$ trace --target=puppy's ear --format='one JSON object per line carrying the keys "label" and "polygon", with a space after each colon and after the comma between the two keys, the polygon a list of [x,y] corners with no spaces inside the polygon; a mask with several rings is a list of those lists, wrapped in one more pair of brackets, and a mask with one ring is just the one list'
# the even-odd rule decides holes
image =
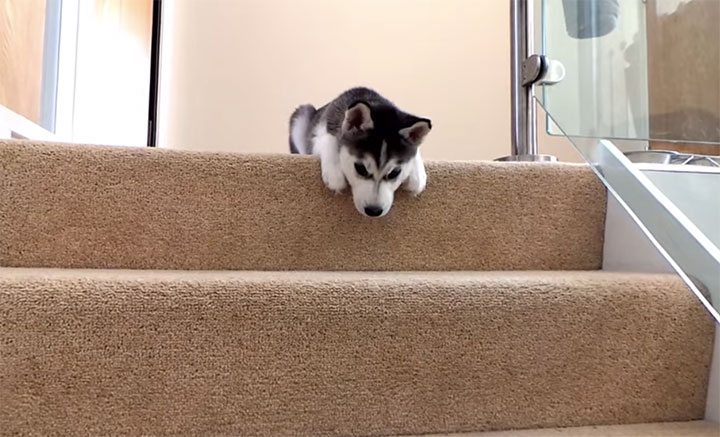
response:
{"label": "puppy's ear", "polygon": [[365,102],[357,102],[346,110],[342,126],[342,131],[345,133],[350,133],[365,132],[373,129],[374,125],[371,115],[370,107]]}
{"label": "puppy's ear", "polygon": [[415,146],[420,146],[425,137],[430,131],[432,127],[430,119],[417,119],[409,126],[400,130],[398,133],[410,143]]}

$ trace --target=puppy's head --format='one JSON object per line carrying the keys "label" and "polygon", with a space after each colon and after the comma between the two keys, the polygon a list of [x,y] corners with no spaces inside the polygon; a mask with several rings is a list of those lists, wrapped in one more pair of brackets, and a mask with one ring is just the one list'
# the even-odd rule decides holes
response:
{"label": "puppy's head", "polygon": [[351,188],[355,207],[361,213],[371,217],[380,217],[386,215],[392,207],[395,192],[408,177],[412,168],[412,160],[416,158],[418,148],[431,129],[431,120],[404,113],[393,107],[372,107],[364,102],[357,102],[347,109],[341,129],[340,152],[340,162],[342,170]]}

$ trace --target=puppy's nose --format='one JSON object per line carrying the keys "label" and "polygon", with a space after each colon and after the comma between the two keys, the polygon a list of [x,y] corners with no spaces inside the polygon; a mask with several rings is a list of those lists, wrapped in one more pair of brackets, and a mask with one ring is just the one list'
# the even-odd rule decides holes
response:
{"label": "puppy's nose", "polygon": [[383,212],[383,209],[379,207],[375,206],[368,206],[364,208],[364,211],[366,215],[372,217],[376,217],[380,216]]}

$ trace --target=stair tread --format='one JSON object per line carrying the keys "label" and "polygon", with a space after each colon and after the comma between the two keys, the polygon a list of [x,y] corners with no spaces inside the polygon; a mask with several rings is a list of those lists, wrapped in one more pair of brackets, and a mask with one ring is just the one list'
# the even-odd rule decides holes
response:
{"label": "stair tread", "polygon": [[9,433],[27,430],[74,435],[91,429],[93,434],[206,435],[389,435],[701,419],[703,415],[713,337],[713,321],[680,279],[674,275],[568,271],[510,272],[286,272],[134,271],[0,268],[0,373],[9,383],[0,383],[0,422]]}
{"label": "stair tread", "polygon": [[423,437],[556,437],[716,437],[720,436],[720,425],[707,421],[691,421],[687,422],[669,422],[638,424],[558,428],[501,431],[472,433],[423,435]]}
{"label": "stair tread", "polygon": [[157,270],[135,269],[90,269],[15,267],[0,267],[0,280],[67,279],[133,281],[151,280],[168,281],[176,280],[260,282],[264,281],[319,282],[335,281],[351,283],[362,279],[395,282],[429,282],[440,284],[451,282],[457,283],[479,281],[506,283],[510,281],[526,282],[539,281],[551,283],[567,283],[577,286],[583,285],[577,281],[632,281],[650,286],[647,281],[666,281],[676,283],[681,283],[680,277],[671,273],[643,273],[597,270],[525,270],[503,271],[346,271],[282,270],[275,271],[257,270]]}
{"label": "stair tread", "polygon": [[2,231],[0,265],[26,267],[32,266],[153,269],[326,270],[472,270],[595,269],[601,266],[606,190],[588,166],[552,163],[428,162],[428,189],[417,199],[400,190],[391,214],[376,221],[358,214],[347,192],[336,196],[322,184],[318,159],[286,155],[241,155],[91,146],[66,146],[28,141],[0,141],[0,227]]}
{"label": "stair tread", "polygon": [[653,298],[657,292],[665,299],[677,299],[684,301],[693,293],[676,293],[687,288],[677,275],[668,273],[642,273],[595,270],[583,271],[574,270],[560,271],[442,271],[419,272],[413,271],[394,272],[362,271],[339,272],[335,271],[314,271],[164,270],[32,268],[0,267],[0,283],[24,283],[28,282],[57,283],[62,288],[76,280],[82,284],[95,283],[102,285],[145,284],[150,286],[168,284],[203,284],[208,287],[230,292],[242,291],[248,287],[272,287],[291,292],[297,287],[316,290],[347,290],[352,294],[374,292],[381,296],[383,292],[404,293],[408,287],[416,291],[445,292],[452,290],[465,294],[473,294],[480,290],[498,293],[545,293],[552,291],[568,300],[594,294],[594,298],[613,300],[614,289],[621,288],[623,295],[634,298],[627,290],[642,291],[641,299]]}

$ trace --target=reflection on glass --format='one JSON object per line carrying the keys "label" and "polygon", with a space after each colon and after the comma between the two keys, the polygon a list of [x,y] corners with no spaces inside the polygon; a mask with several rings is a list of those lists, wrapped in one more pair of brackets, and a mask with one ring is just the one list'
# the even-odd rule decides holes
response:
{"label": "reflection on glass", "polygon": [[717,319],[720,308],[720,24],[720,1],[714,0],[542,0],[542,44],[544,55],[565,65],[566,77],[561,83],[544,87],[538,95],[557,133],[565,133],[641,227]]}
{"label": "reflection on glass", "polygon": [[720,0],[658,0],[636,1],[604,0],[542,0],[542,47],[545,55],[564,64],[568,75],[560,84],[544,87],[539,95],[544,105],[562,127],[571,135],[585,137],[651,140],[645,143],[632,143],[638,149],[671,150],[689,154],[720,155],[720,24]]}
{"label": "reflection on glass", "polygon": [[[720,223],[714,220],[720,216],[720,196],[713,195],[714,186],[720,190],[720,172],[709,171],[703,180],[695,179],[695,175],[661,175],[633,164],[612,142],[593,138],[568,136],[568,138],[620,202],[625,207],[641,228],[716,319],[720,322],[720,249],[718,245],[720,236]],[[692,190],[692,195],[688,197],[688,189],[692,189],[692,183],[711,184],[703,190]],[[558,129],[563,129],[557,120]],[[667,169],[668,165],[660,168]]]}

